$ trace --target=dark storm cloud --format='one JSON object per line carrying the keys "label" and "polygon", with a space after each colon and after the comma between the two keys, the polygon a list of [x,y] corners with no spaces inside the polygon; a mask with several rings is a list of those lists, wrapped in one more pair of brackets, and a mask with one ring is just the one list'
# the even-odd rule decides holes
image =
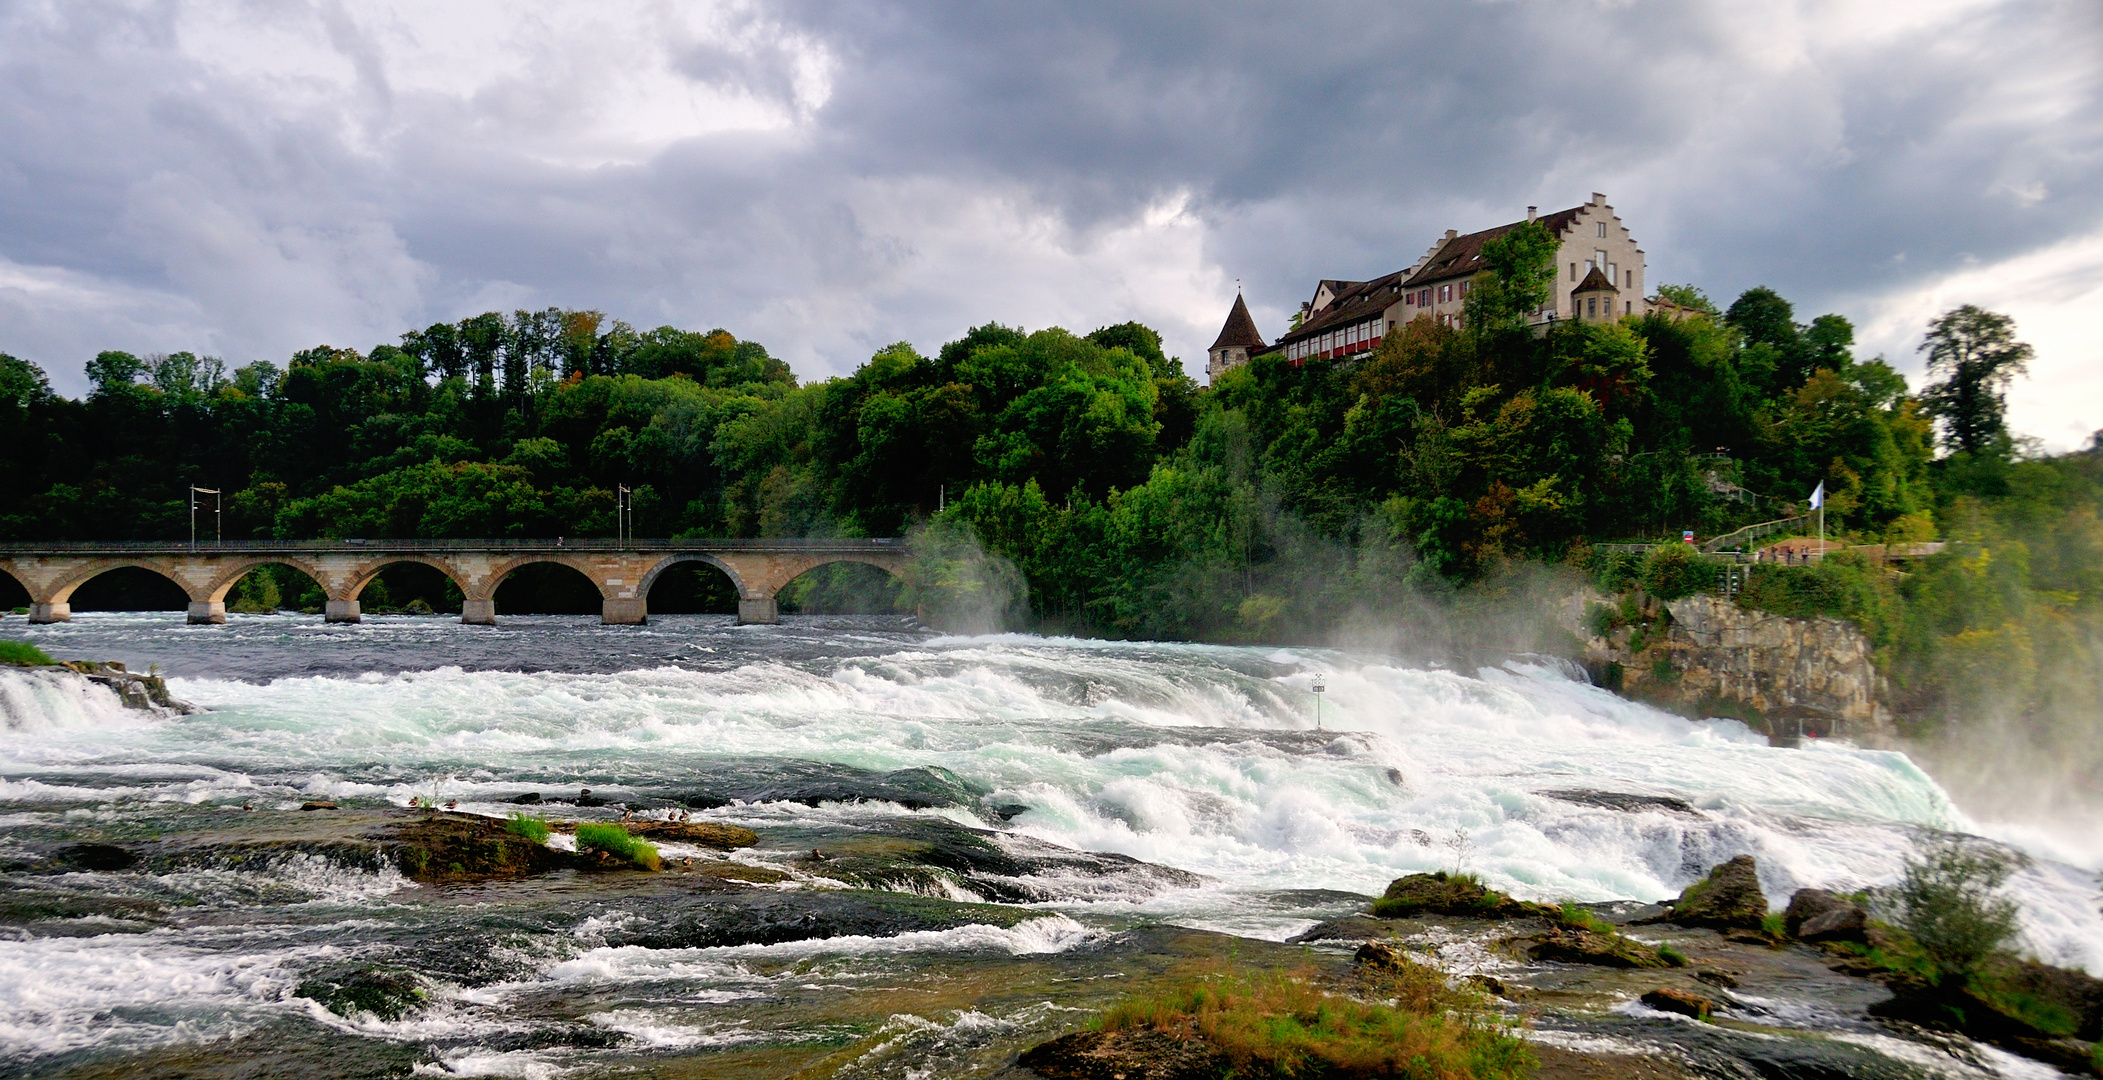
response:
{"label": "dark storm cloud", "polygon": [[[1159,324],[1185,358],[1200,356],[1239,277],[1270,334],[1319,277],[1373,275],[1408,264],[1445,228],[1475,229],[1607,192],[1650,252],[1653,280],[1695,280],[1723,298],[1765,281],[1814,311],[1849,305],[1858,315],[1908,288],[2103,228],[2097,7],[2080,0],[1923,6],[1604,4],[1123,5],[791,1],[679,12],[641,8],[581,30],[534,6],[439,26],[417,8],[217,4],[0,4],[0,346],[43,363],[69,388],[95,348],[211,349],[243,362],[323,341],[366,346],[414,324],[497,306],[594,306],[641,324],[722,325],[768,342],[808,376],[848,370],[875,346],[904,337],[928,348],[987,318],[1088,327],[1135,316]],[[684,112],[687,88],[714,96]]]}

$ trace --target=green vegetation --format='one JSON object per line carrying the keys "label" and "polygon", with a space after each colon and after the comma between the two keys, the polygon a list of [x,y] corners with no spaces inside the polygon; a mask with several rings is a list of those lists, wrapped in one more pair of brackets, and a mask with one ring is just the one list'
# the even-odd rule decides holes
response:
{"label": "green vegetation", "polygon": [[1689,962],[1685,954],[1668,944],[1660,944],[1656,950],[1658,957],[1670,967],[1685,967]]}
{"label": "green vegetation", "polygon": [[578,825],[576,831],[577,850],[581,853],[599,852],[642,869],[654,871],[661,869],[662,865],[657,847],[636,837],[621,825],[608,823],[584,823]]}
{"label": "green vegetation", "polygon": [[1442,915],[1482,918],[1510,918],[1539,913],[1542,909],[1485,886],[1475,874],[1439,872],[1411,875],[1392,880],[1382,897],[1375,899],[1370,914],[1380,918],[1400,918],[1425,915]]}
{"label": "green vegetation", "polygon": [[1761,932],[1774,941],[1781,942],[1789,940],[1785,914],[1781,912],[1771,912],[1761,917]]}
{"label": "green vegetation", "polygon": [[1208,973],[1154,996],[1128,1000],[1103,1013],[1096,1023],[1105,1031],[1145,1028],[1193,1033],[1226,1058],[1235,1077],[1402,1077],[1444,1080],[1492,1080],[1532,1076],[1534,1055],[1496,1019],[1478,992],[1448,988],[1442,972],[1406,960],[1398,967],[1383,967],[1361,998],[1320,990],[1311,973]]}
{"label": "green vegetation", "polygon": [[519,811],[513,811],[505,823],[506,831],[535,843],[545,844],[551,835],[551,830],[546,820],[536,815],[529,815]]}
{"label": "green vegetation", "polygon": [[1906,932],[1922,960],[1922,973],[1933,985],[1967,980],[2017,932],[2017,906],[1997,893],[2012,871],[2006,859],[1996,853],[1975,850],[1953,840],[1929,847],[1920,858],[1908,858],[1900,880],[1886,898],[1893,922]]}
{"label": "green vegetation", "polygon": [[0,640],[0,663],[33,666],[48,666],[57,664],[55,660],[31,643],[9,640]]}
{"label": "green vegetation", "polygon": [[[187,485],[225,489],[228,538],[612,536],[618,485],[633,488],[633,529],[642,536],[916,535],[927,552],[905,584],[823,567],[783,590],[784,608],[908,609],[942,595],[996,620],[1109,637],[1272,641],[1322,637],[1359,615],[1443,608],[1454,634],[1510,634],[1495,605],[1528,597],[1527,563],[1577,566],[1659,601],[1718,586],[1719,567],[1685,544],[1609,555],[1607,542],[1709,535],[1797,514],[1813,485],[1825,483],[1827,533],[1850,544],[1950,542],[1942,554],[1895,564],[1841,555],[1815,567],[1755,566],[1740,602],[1772,611],[1849,617],[1870,630],[1902,716],[1924,727],[2012,724],[2037,734],[2046,761],[2096,756],[2081,719],[2103,715],[2103,685],[2089,677],[2103,613],[2103,448],[2045,457],[2006,430],[2003,394],[2029,357],[2005,316],[1961,307],[1926,328],[1933,384],[1913,389],[1884,360],[1856,358],[1847,320],[1827,314],[1805,321],[1772,289],[1752,288],[1722,310],[1690,285],[1663,291],[1680,308],[1613,322],[1524,327],[1522,315],[1554,273],[1538,230],[1518,228],[1488,248],[1461,327],[1420,320],[1393,329],[1372,353],[1339,362],[1260,356],[1201,390],[1148,328],[1130,322],[1083,333],[985,324],[928,353],[893,343],[848,375],[803,384],[762,346],[721,331],[639,330],[591,311],[495,312],[411,331],[365,352],[327,345],[231,371],[210,356],[98,354],[84,399],[59,397],[35,365],[0,355],[0,473],[0,539],[167,539],[187,535]],[[228,598],[233,610],[319,609],[319,588],[280,566],[253,572]],[[367,610],[458,610],[457,590],[397,566],[368,588]],[[1595,616],[1648,642],[1663,620],[1654,608]],[[720,582],[701,590],[713,605],[733,600]]]}

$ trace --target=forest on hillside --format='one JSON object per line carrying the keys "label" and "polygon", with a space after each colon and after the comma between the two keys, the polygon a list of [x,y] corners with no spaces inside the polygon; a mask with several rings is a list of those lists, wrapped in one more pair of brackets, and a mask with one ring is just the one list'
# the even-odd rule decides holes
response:
{"label": "forest on hillside", "polygon": [[623,487],[641,537],[920,536],[926,549],[979,543],[1020,580],[1018,617],[1039,629],[1111,636],[1224,640],[1321,639],[1354,613],[1492,595],[1528,566],[1599,572],[1598,543],[1710,535],[1796,513],[1823,483],[1827,533],[1856,542],[1958,541],[1909,577],[1848,573],[1846,559],[1763,588],[1772,605],[1848,615],[1870,628],[1924,714],[1957,708],[1952,672],[2032,672],[2024,698],[2098,699],[2096,686],[2060,677],[2096,657],[2103,450],[2045,456],[2006,429],[2001,394],[2029,356],[2005,316],[1963,307],[1925,327],[1931,383],[1913,388],[1885,359],[1854,356],[1851,325],[1835,314],[1803,321],[1775,291],[1755,287],[1721,309],[1694,287],[1663,288],[1670,305],[1641,319],[1527,327],[1553,281],[1553,238],[1525,226],[1490,245],[1462,327],[1410,323],[1362,358],[1295,365],[1264,355],[1204,389],[1136,322],[1079,332],[983,325],[932,351],[887,345],[849,376],[802,383],[758,342],[665,326],[644,332],[590,311],[497,312],[414,331],[364,352],[325,346],[231,370],[212,357],[102,352],[87,365],[91,391],[79,401],[54,394],[33,364],[0,359],[0,540],[186,538],[193,485],[223,491],[226,538],[613,536]]}

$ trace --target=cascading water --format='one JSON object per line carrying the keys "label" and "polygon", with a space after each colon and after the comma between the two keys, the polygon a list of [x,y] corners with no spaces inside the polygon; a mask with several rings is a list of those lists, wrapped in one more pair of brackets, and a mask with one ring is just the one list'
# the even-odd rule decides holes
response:
{"label": "cascading water", "polygon": [[[1460,866],[1523,898],[1664,899],[1735,853],[1755,854],[1770,897],[1806,886],[1851,889],[1888,881],[1926,830],[1982,831],[1905,755],[1826,742],[1779,750],[1733,721],[1690,722],[1603,693],[1543,660],[1463,673],[1336,651],[926,635],[885,620],[821,619],[742,629],[712,617],[660,618],[646,628],[607,628],[570,618],[515,619],[495,630],[406,617],[333,628],[291,617],[237,617],[224,627],[177,627],[156,615],[95,615],[35,633],[48,652],[163,665],[175,694],[209,711],[154,720],[20,672],[0,672],[0,858],[62,834],[71,820],[150,830],[181,816],[296,807],[306,800],[458,800],[462,809],[500,816],[520,794],[590,790],[614,801],[667,805],[726,775],[754,788],[817,764],[881,773],[946,770],[976,801],[913,810],[888,802],[729,802],[701,816],[762,829],[929,816],[1002,831],[1011,841],[1122,855],[1199,876],[1033,877],[1044,915],[1011,928],[970,926],[897,937],[692,950],[623,945],[601,933],[621,912],[581,912],[521,937],[473,973],[463,960],[429,973],[431,1006],[409,1019],[346,1021],[294,993],[316,949],[353,958],[448,934],[478,917],[393,874],[308,859],[220,869],[81,871],[50,880],[79,901],[0,944],[0,1061],[52,1065],[157,1043],[232,1037],[296,1015],[395,1046],[423,1040],[426,1070],[533,1075],[590,1061],[586,1049],[537,1050],[517,1031],[516,1003],[584,986],[609,1004],[589,1020],[625,1045],[714,1046],[786,1037],[719,1012],[788,978],[858,978],[855,958],[925,952],[1022,956],[1068,949],[1109,927],[1162,921],[1281,941],[1404,873]],[[2027,950],[2049,961],[2103,972],[2103,929],[2092,870],[2038,850],[2013,880]],[[127,922],[126,905],[160,902],[223,912],[210,920]],[[1314,731],[1310,682],[1325,678],[1324,730]],[[14,858],[17,886],[35,861]]]}

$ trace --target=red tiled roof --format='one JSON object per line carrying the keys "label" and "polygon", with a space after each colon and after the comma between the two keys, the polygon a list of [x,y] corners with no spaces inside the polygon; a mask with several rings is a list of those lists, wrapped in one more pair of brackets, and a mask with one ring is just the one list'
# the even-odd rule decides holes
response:
{"label": "red tiled roof", "polygon": [[[1503,235],[1525,222],[1515,222],[1490,229],[1458,236],[1444,244],[1424,266],[1403,285],[1404,289],[1462,277],[1469,277],[1485,268],[1481,255],[1483,245],[1488,241]],[[1559,238],[1575,226],[1578,214],[1586,207],[1582,206],[1540,216],[1537,220],[1548,228],[1551,234]]]}
{"label": "red tiled roof", "polygon": [[1239,347],[1259,349],[1265,346],[1266,342],[1256,327],[1241,295],[1238,294],[1219,336],[1209,349],[1216,350],[1225,347]]}
{"label": "red tiled roof", "polygon": [[1331,302],[1304,322],[1299,328],[1281,337],[1279,344],[1295,341],[1341,326],[1348,325],[1376,317],[1401,297],[1401,279],[1408,271],[1399,271],[1365,282],[1324,282],[1331,286],[1333,297]]}

